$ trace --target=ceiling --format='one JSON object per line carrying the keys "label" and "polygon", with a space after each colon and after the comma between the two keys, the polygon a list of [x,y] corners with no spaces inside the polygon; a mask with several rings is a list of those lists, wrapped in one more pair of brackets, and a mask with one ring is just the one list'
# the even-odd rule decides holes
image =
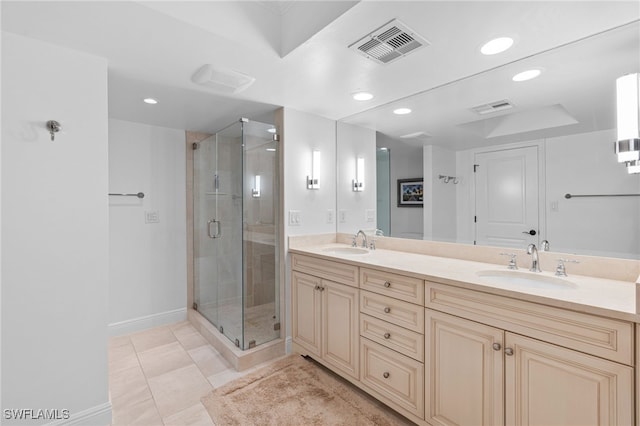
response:
{"label": "ceiling", "polygon": [[[395,137],[423,131],[432,137],[413,138],[414,143],[444,143],[447,134],[463,141],[451,146],[458,150],[490,139],[501,143],[516,134],[530,136],[542,131],[531,122],[551,122],[556,129],[590,130],[611,127],[615,75],[640,71],[640,49],[637,24],[640,17],[640,1],[492,1],[208,1],[112,2],[2,1],[2,29],[107,58],[109,65],[109,115],[114,118],[194,131],[213,132],[242,116],[253,118],[268,117],[279,105],[368,127]],[[395,62],[380,65],[347,47],[392,19],[398,19],[430,44]],[[192,76],[205,63],[254,76],[255,82],[242,92],[232,93],[193,83]],[[514,38],[515,46],[501,54],[486,56],[478,52],[481,44],[500,35]],[[516,107],[489,117],[476,116],[468,108],[508,98]],[[543,67],[543,76],[512,89],[511,73],[525,66]],[[415,112],[402,117],[389,113],[398,98]],[[368,90],[376,96],[370,101],[354,101],[350,95],[357,90]],[[594,87],[589,108],[584,108],[585,87]],[[151,106],[141,102],[146,97],[158,98],[159,104]],[[607,37],[589,37],[607,30]]]}

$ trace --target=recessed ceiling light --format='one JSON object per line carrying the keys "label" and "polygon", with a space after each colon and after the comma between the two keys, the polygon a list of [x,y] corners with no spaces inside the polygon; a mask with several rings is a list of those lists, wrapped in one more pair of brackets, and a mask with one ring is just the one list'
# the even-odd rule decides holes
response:
{"label": "recessed ceiling light", "polygon": [[365,101],[373,99],[374,95],[368,92],[360,91],[358,92],[357,92],[352,95],[354,100],[361,101]]}
{"label": "recessed ceiling light", "polygon": [[530,80],[537,77],[541,74],[541,70],[539,69],[532,69],[516,74],[512,79],[513,81],[520,82]]}
{"label": "recessed ceiling light", "polygon": [[501,37],[492,40],[483,45],[480,50],[484,55],[492,55],[500,53],[505,51],[513,45],[514,41],[512,38],[506,37]]}
{"label": "recessed ceiling light", "polygon": [[276,129],[273,127],[266,130],[270,133],[276,134],[274,133],[276,133]]}
{"label": "recessed ceiling light", "polygon": [[403,115],[408,114],[412,112],[412,110],[408,108],[398,108],[393,111],[393,113],[399,115]]}
{"label": "recessed ceiling light", "polygon": [[274,152],[277,150],[274,148],[266,148],[266,151],[270,152]]}
{"label": "recessed ceiling light", "polygon": [[145,98],[143,101],[148,104],[156,104],[159,102],[156,99],[152,98]]}
{"label": "recessed ceiling light", "polygon": [[381,151],[388,151],[388,148],[386,147],[382,147],[378,149]]}

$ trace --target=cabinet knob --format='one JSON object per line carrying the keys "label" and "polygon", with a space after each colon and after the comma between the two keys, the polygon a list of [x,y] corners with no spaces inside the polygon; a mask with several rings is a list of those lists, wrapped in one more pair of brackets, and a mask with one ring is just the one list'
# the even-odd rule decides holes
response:
{"label": "cabinet knob", "polygon": [[514,350],[511,348],[505,348],[505,351],[504,351],[507,356],[512,356],[514,354]]}
{"label": "cabinet knob", "polygon": [[316,285],[315,288],[315,290],[319,290],[320,288],[320,286]]}
{"label": "cabinet knob", "polygon": [[385,307],[384,310],[385,313],[390,313],[391,309],[390,307]]}
{"label": "cabinet knob", "polygon": [[492,346],[495,351],[497,351],[501,350],[501,344],[496,342],[495,344],[494,342]]}
{"label": "cabinet knob", "polygon": [[325,290],[325,287],[321,287],[323,286],[319,287],[319,288],[321,292]]}
{"label": "cabinet knob", "polygon": [[387,288],[388,288],[392,285],[391,284],[389,281],[385,281],[384,283],[384,287]]}
{"label": "cabinet knob", "polygon": [[386,339],[389,339],[391,336],[389,332],[387,332],[384,334],[384,338]]}
{"label": "cabinet knob", "polygon": [[388,378],[389,378],[390,374],[389,372],[385,372],[384,371],[383,376],[385,379]]}

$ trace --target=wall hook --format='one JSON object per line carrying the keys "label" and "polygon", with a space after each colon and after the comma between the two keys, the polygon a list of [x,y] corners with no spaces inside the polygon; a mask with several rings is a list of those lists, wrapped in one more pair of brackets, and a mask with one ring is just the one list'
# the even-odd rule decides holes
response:
{"label": "wall hook", "polygon": [[62,128],[60,123],[54,120],[51,120],[47,121],[46,126],[50,133],[51,137],[51,141],[54,141],[55,133],[59,132]]}

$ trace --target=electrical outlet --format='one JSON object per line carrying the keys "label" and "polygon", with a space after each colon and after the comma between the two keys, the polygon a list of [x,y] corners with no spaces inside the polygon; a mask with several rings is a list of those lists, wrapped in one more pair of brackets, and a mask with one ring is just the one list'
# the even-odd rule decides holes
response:
{"label": "electrical outlet", "polygon": [[300,226],[301,222],[301,212],[297,210],[290,210],[289,213],[289,226]]}
{"label": "electrical outlet", "polygon": [[375,210],[371,209],[367,209],[366,212],[365,216],[366,222],[374,222],[375,220]]}
{"label": "electrical outlet", "polygon": [[326,215],[326,222],[327,224],[331,224],[334,223],[334,213],[333,209],[328,209]]}
{"label": "electrical outlet", "polygon": [[347,221],[347,211],[345,210],[339,210],[339,222],[342,223],[346,223]]}
{"label": "electrical outlet", "polygon": [[158,223],[159,223],[159,211],[145,211],[145,224]]}

